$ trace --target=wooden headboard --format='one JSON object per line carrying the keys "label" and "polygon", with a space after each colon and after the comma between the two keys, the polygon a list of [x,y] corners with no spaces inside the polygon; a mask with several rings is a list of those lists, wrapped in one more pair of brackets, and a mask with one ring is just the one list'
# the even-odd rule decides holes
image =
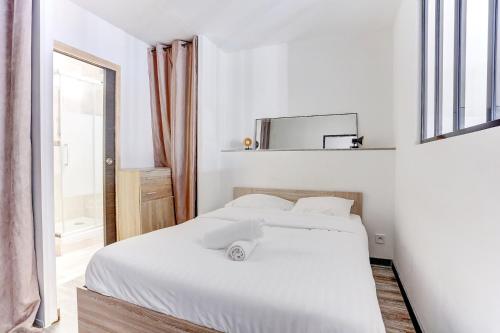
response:
{"label": "wooden headboard", "polygon": [[362,217],[363,205],[363,194],[360,192],[348,192],[328,191],[306,190],[283,189],[261,188],[239,187],[235,187],[233,190],[233,195],[234,199],[247,194],[264,194],[276,196],[291,201],[296,202],[298,199],[307,197],[333,196],[355,201],[351,209],[351,213]]}

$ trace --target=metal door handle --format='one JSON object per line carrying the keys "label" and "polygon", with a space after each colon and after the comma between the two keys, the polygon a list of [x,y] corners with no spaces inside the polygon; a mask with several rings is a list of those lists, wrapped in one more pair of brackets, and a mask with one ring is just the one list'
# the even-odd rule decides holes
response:
{"label": "metal door handle", "polygon": [[113,159],[109,157],[105,159],[105,163],[109,166],[111,166],[113,163]]}

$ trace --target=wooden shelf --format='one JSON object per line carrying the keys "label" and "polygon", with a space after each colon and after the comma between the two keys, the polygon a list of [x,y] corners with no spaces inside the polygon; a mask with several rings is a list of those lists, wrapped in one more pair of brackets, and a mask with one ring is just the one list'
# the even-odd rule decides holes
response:
{"label": "wooden shelf", "polygon": [[394,151],[397,149],[393,147],[386,148],[370,148],[348,149],[291,149],[277,150],[273,149],[263,150],[256,150],[234,149],[224,149],[220,152],[241,152],[254,153],[277,152],[311,152],[309,151],[315,152],[319,151],[326,152],[334,152],[339,151],[343,152],[348,151],[353,152],[358,151]]}

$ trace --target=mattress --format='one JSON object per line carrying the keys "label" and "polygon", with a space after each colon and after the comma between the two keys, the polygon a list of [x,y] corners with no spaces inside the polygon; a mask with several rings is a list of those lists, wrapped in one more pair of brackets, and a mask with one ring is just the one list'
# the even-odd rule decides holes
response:
{"label": "mattress", "polygon": [[[312,332],[316,333],[327,332],[385,332],[370,266],[366,231],[358,215],[352,215],[348,218],[303,214],[279,211],[238,208],[223,208],[176,226],[128,239],[108,246],[98,251],[91,260],[86,270],[86,287],[90,290],[223,332]],[[227,259],[223,250],[207,250],[201,244],[201,239],[206,232],[225,225],[250,218],[262,219],[270,225],[263,228],[265,233],[248,261],[237,262]]]}

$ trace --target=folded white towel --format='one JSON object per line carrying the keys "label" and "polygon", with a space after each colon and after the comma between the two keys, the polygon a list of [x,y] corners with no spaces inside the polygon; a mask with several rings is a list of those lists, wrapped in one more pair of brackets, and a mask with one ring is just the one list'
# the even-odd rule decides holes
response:
{"label": "folded white towel", "polygon": [[252,252],[255,248],[257,244],[257,240],[253,240],[247,241],[241,240],[233,243],[227,248],[226,254],[231,260],[236,261],[242,261],[247,260]]}
{"label": "folded white towel", "polygon": [[234,242],[240,240],[253,240],[262,237],[263,233],[262,228],[262,221],[258,220],[247,220],[249,221],[234,222],[224,227],[212,231],[205,234],[202,240],[203,245],[207,248],[212,249],[224,249],[231,245]]}

